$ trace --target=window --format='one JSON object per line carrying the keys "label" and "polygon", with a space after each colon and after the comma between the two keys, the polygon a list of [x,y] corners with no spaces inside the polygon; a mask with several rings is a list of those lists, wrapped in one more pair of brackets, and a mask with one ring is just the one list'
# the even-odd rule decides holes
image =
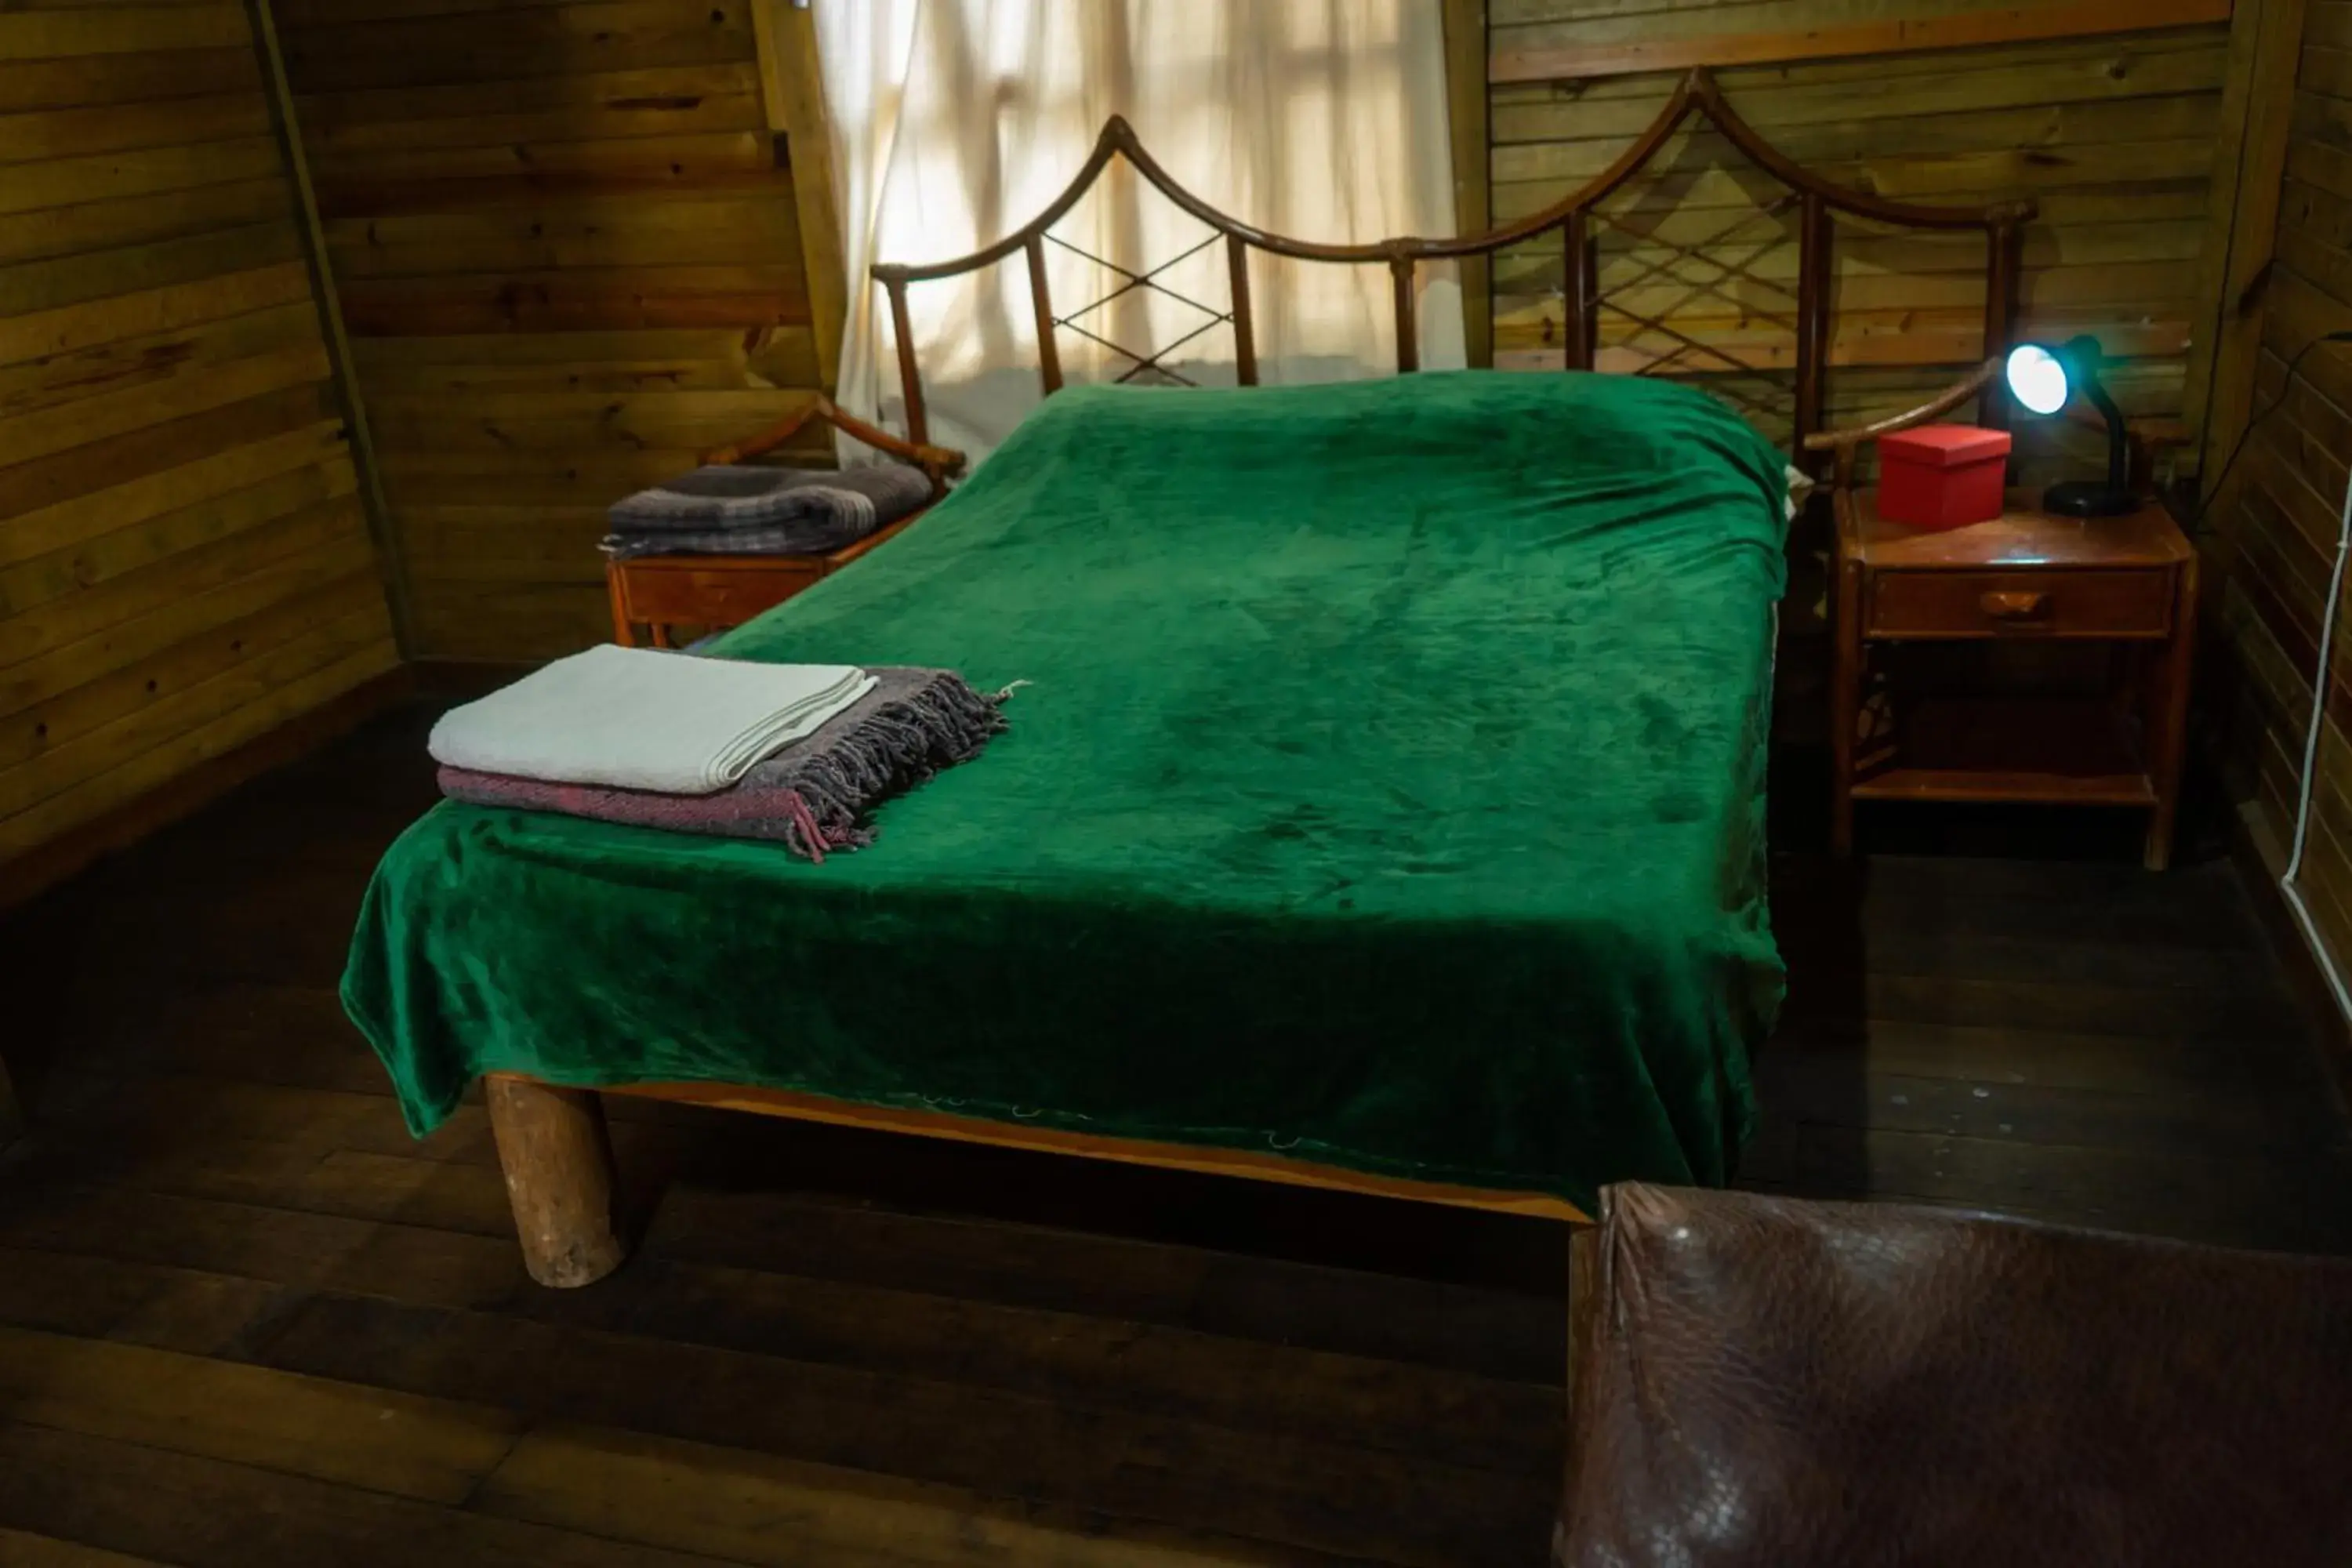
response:
{"label": "window", "polygon": [[[1068,185],[1111,112],[1126,114],[1150,151],[1181,184],[1244,221],[1301,238],[1338,241],[1454,232],[1441,26],[1437,0],[816,0],[853,289],[842,388],[848,405],[898,415],[896,351],[877,289],[860,283],[872,261],[921,262],[966,254],[1029,221]],[[1234,379],[1225,254],[1212,234],[1119,163],[1055,225],[1046,257],[1061,364],[1069,382],[1176,379],[1211,385]],[[912,287],[909,308],[936,437],[984,451],[1037,400],[1036,333],[1026,268],[1018,255],[987,272]],[[1388,373],[1394,360],[1387,270],[1290,262],[1255,255],[1251,289],[1262,378],[1274,383]],[[1445,269],[1423,268],[1423,364],[1461,363],[1459,294]]]}

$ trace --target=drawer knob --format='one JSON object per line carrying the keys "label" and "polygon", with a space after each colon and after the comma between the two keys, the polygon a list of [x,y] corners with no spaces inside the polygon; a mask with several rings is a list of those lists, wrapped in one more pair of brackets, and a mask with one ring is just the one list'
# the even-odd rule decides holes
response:
{"label": "drawer knob", "polygon": [[1992,619],[2012,622],[2021,622],[2042,618],[2050,612],[2052,595],[2042,591],[1990,591],[1981,595],[1980,604],[1984,613]]}

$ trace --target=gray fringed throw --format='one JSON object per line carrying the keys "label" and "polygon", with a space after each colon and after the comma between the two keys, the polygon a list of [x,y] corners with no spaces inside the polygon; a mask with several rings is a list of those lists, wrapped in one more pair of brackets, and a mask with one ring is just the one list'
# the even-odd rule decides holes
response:
{"label": "gray fringed throw", "polygon": [[444,766],[438,774],[442,793],[453,800],[494,807],[550,811],[598,820],[708,835],[781,841],[795,853],[820,864],[828,852],[865,847],[875,837],[866,815],[884,800],[926,781],[940,770],[971,758],[1006,724],[999,710],[1005,694],[982,695],[951,671],[885,666],[872,669],[876,688],[818,730],[760,763],[737,784],[711,795],[684,795],[545,782]]}
{"label": "gray fringed throw", "polygon": [[919,509],[931,496],[929,480],[921,471],[901,464],[890,463],[827,470],[740,466],[707,466],[621,500],[607,512],[613,532],[604,542],[605,552],[617,558],[659,553],[816,554],[844,548]]}

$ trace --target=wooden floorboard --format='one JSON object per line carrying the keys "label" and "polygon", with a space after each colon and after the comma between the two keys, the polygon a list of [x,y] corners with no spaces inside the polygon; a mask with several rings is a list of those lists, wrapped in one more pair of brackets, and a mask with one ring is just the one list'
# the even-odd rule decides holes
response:
{"label": "wooden floorboard", "polygon": [[[1547,1224],[629,1101],[612,1109],[624,1197],[643,1243],[623,1272],[586,1292],[542,1291],[522,1271],[479,1103],[422,1142],[408,1137],[382,1071],[342,1017],[334,990],[352,917],[375,857],[433,796],[421,709],[390,716],[79,878],[0,923],[0,944],[33,980],[6,1049],[32,1130],[0,1157],[0,1561],[72,1565],[286,1563],[487,1564],[1497,1564],[1541,1562],[1562,1457],[1565,1237]],[[1946,855],[1900,841],[1850,867],[1790,848],[1774,861],[1775,924],[1793,974],[1784,1026],[1754,1063],[1764,1115],[1742,1179],[1766,1192],[1976,1208],[2238,1245],[2352,1252],[2352,1149],[2307,1017],[2232,863],[2209,852],[2160,878],[2137,868],[2129,838],[2000,856],[1998,824]]]}

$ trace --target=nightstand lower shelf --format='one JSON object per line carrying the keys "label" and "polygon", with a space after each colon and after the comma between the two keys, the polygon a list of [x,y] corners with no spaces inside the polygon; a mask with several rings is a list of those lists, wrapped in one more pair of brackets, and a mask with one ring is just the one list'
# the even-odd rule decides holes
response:
{"label": "nightstand lower shelf", "polygon": [[2153,806],[2159,795],[2134,742],[2134,722],[2105,700],[1990,699],[1927,699],[1911,707],[1903,717],[1900,739],[1886,761],[1863,763],[1851,788],[1853,799]]}

